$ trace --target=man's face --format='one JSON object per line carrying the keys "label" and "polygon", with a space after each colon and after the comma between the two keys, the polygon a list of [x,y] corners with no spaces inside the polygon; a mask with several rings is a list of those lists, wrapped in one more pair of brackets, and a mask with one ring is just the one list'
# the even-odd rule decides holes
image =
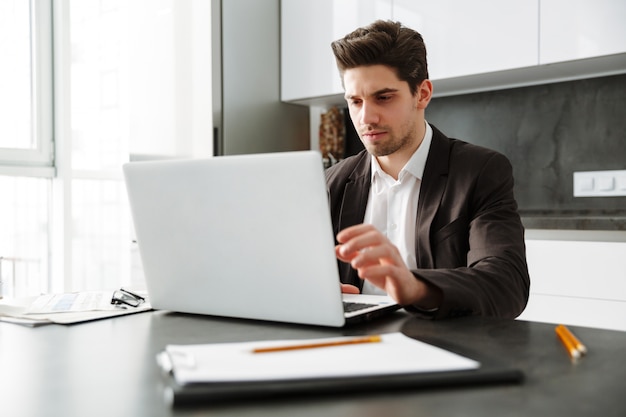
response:
{"label": "man's face", "polygon": [[377,157],[390,155],[401,150],[416,149],[421,139],[417,134],[416,129],[419,113],[417,96],[411,95],[408,83],[398,79],[395,72],[389,67],[382,65],[355,67],[345,71],[343,77],[345,92],[345,97],[348,104],[350,114],[356,130],[367,151]]}

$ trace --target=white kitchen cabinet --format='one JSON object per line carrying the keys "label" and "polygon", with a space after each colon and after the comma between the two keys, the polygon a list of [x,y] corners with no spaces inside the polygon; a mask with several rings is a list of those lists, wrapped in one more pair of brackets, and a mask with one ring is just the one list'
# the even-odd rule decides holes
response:
{"label": "white kitchen cabinet", "polygon": [[626,231],[526,230],[527,259],[531,281],[530,296],[528,306],[518,319],[525,320],[592,327],[626,331]]}
{"label": "white kitchen cabinet", "polygon": [[368,24],[377,19],[389,19],[391,15],[391,0],[282,0],[281,5],[281,97],[282,101],[294,101],[316,97],[343,94],[342,86],[330,45],[332,41],[341,37],[361,26]]}
{"label": "white kitchen cabinet", "polygon": [[547,64],[624,53],[626,52],[626,2],[622,0],[540,0],[540,64]]}
{"label": "white kitchen cabinet", "polygon": [[378,19],[398,20],[422,33],[426,44],[430,78],[434,85],[434,97],[446,96],[620,74],[626,73],[626,26],[621,22],[626,14],[626,1],[614,0],[429,0],[282,0],[281,5],[281,100],[325,109],[333,105],[344,105],[343,91],[330,46],[332,41],[359,27]]}
{"label": "white kitchen cabinet", "polygon": [[426,44],[430,78],[434,80],[492,72],[538,65],[538,0],[476,0],[472,1],[460,0],[393,0],[393,19],[397,20],[421,33]]}

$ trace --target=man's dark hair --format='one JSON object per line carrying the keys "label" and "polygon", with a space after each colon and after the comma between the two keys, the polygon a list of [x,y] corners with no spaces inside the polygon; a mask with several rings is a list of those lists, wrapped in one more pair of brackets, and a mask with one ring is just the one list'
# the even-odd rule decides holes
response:
{"label": "man's dark hair", "polygon": [[428,74],[426,54],[426,48],[422,36],[417,32],[404,26],[399,22],[378,20],[371,24],[353,31],[344,37],[331,43],[341,77],[346,70],[361,66],[384,65],[394,69],[398,78],[408,83],[411,93],[415,94],[422,81],[428,78]]}

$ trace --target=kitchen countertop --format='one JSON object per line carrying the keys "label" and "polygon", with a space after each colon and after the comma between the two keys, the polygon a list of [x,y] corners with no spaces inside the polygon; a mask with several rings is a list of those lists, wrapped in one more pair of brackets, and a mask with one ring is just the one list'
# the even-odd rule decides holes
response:
{"label": "kitchen countertop", "polygon": [[522,222],[526,229],[542,229],[565,230],[595,230],[618,231],[626,231],[626,215],[592,215],[570,214],[530,214],[520,213]]}

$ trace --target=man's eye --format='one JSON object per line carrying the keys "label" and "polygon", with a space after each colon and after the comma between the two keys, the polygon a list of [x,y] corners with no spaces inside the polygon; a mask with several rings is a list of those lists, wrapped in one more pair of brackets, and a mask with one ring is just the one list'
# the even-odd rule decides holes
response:
{"label": "man's eye", "polygon": [[391,96],[387,95],[381,95],[383,96],[378,96],[378,100],[381,101],[389,101],[391,98]]}

